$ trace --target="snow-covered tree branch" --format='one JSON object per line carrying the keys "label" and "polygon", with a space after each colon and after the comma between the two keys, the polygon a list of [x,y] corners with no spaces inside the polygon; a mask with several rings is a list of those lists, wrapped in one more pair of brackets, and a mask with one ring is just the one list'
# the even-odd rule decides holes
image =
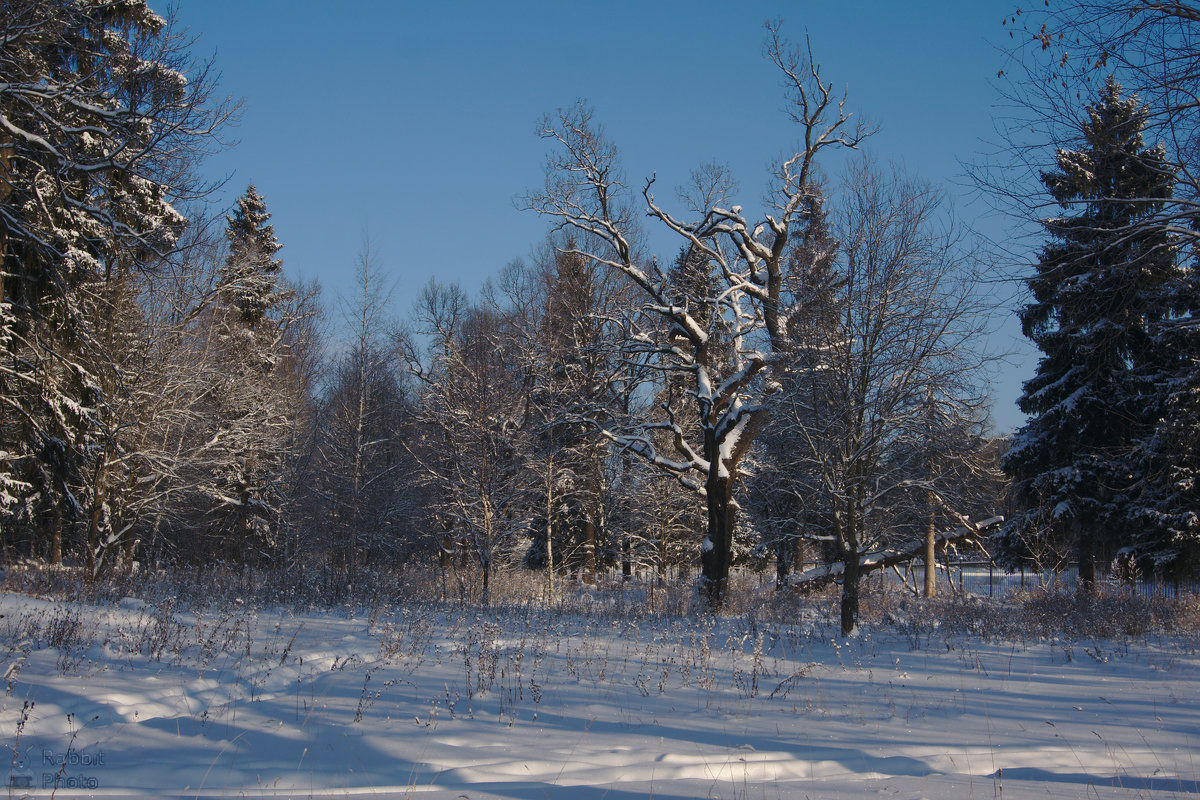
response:
{"label": "snow-covered tree branch", "polygon": [[[702,492],[710,520],[701,551],[703,567],[702,590],[711,607],[720,608],[732,558],[735,503],[733,496],[742,458],[767,422],[768,399],[777,386],[769,377],[777,353],[787,349],[786,322],[795,311],[793,299],[785,289],[785,254],[791,233],[808,215],[813,165],[823,149],[856,146],[868,133],[837,103],[808,52],[791,47],[780,38],[778,25],[769,25],[765,52],[783,76],[791,115],[799,127],[803,147],[779,164],[774,188],[775,204],[753,225],[739,204],[725,204],[718,173],[701,174],[692,196],[705,198],[695,220],[684,221],[662,206],[653,195],[654,177],[647,179],[641,195],[647,214],[681,237],[685,260],[699,279],[688,286],[665,274],[634,246],[633,202],[622,179],[615,146],[608,141],[589,107],[581,103],[544,120],[539,132],[556,146],[548,160],[545,188],[528,196],[528,207],[555,220],[557,226],[596,238],[602,247],[579,254],[622,274],[640,290],[648,314],[659,321],[658,329],[640,337],[653,349],[667,380],[686,380],[695,406],[694,428],[687,432],[673,421],[649,421],[637,431],[604,430],[613,442],[675,474]],[[664,455],[663,447],[673,448],[674,456]]]}

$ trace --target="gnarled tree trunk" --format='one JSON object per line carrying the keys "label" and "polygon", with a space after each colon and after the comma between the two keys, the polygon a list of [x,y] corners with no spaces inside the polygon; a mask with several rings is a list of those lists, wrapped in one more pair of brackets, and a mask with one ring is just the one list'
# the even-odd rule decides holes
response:
{"label": "gnarled tree trunk", "polygon": [[709,609],[714,612],[722,608],[731,565],[733,536],[735,521],[735,508],[732,502],[732,481],[728,475],[720,475],[715,459],[706,486],[708,517],[708,532],[701,549],[701,563],[702,567],[701,590]]}

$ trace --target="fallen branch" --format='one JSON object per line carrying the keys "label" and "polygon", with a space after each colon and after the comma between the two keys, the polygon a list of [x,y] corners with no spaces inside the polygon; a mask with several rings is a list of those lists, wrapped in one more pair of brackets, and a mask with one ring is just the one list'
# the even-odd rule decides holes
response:
{"label": "fallen branch", "polygon": [[[907,562],[923,555],[926,541],[922,539],[862,555],[859,562],[860,575]],[[819,588],[839,579],[845,570],[843,562],[813,568],[792,576],[789,583],[795,591],[808,591]],[[964,525],[951,531],[936,534],[936,546],[941,547],[973,539],[998,526],[1004,521],[1004,517],[996,516],[978,523],[971,523],[964,518]]]}

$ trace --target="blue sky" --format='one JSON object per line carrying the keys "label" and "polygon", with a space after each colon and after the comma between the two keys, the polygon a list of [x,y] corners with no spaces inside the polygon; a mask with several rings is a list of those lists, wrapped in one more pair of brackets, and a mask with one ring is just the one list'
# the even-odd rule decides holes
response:
{"label": "blue sky", "polygon": [[[895,2],[632,2],[309,2],[305,0],[178,0],[177,19],[196,37],[195,54],[214,55],[223,91],[246,100],[235,147],[210,158],[205,171],[229,180],[213,200],[225,208],[253,181],[266,198],[290,276],[321,281],[331,306],[339,293],[350,293],[357,254],[368,231],[379,263],[396,283],[395,314],[406,315],[417,290],[433,275],[472,290],[514,258],[525,257],[545,235],[546,221],[518,208],[514,198],[541,182],[547,145],[533,133],[541,115],[585,97],[619,148],[631,185],[656,172],[664,200],[703,161],[727,162],[739,180],[747,211],[761,198],[767,165],[796,141],[774,68],[762,57],[763,21],[782,17],[786,36],[799,41],[807,34],[825,78],[848,90],[848,108],[881,127],[867,147],[879,160],[899,162],[909,173],[945,187],[963,221],[1003,240],[1007,224],[974,199],[962,166],[986,153],[999,94],[994,86],[1008,32],[1000,25],[1009,3]],[[995,381],[995,422],[1002,431],[1021,422],[1013,402],[1036,359],[1010,323],[996,336],[993,347],[1017,352]],[[649,239],[663,258],[673,257],[678,245],[667,236]],[[836,180],[842,161],[829,158],[824,169]],[[996,286],[998,297],[1011,296],[1012,287]]]}

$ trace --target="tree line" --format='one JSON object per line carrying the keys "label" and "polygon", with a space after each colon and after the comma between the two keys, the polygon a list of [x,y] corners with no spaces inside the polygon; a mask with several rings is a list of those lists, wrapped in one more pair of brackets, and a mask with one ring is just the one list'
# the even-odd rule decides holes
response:
{"label": "tree line", "polygon": [[[340,301],[339,337],[316,289],[286,279],[266,199],[250,185],[228,214],[206,219],[194,202],[208,191],[195,174],[237,106],[216,96],[207,64],[193,61],[184,40],[144,3],[0,1],[0,544],[4,559],[78,563],[92,577],[142,564],[206,567],[215,563],[318,572],[336,588],[368,582],[374,570],[417,568],[441,578],[443,591],[487,603],[496,569],[538,570],[551,596],[558,581],[698,569],[700,597],[714,611],[724,604],[732,565],[774,566],[781,589],[801,563],[840,564],[842,629],[852,631],[858,614],[860,574],[889,548],[920,544],[928,595],[943,533],[1012,508],[1010,524],[984,545],[1012,563],[1055,564],[1074,552],[1088,582],[1092,565],[1118,559],[1159,571],[1194,565],[1194,231],[1186,147],[1145,146],[1144,132],[1179,120],[1105,76],[1096,99],[1076,103],[1087,120],[1062,140],[1043,186],[1064,211],[1050,218],[1021,324],[1045,355],[1021,402],[1031,419],[1010,444],[990,434],[986,386],[991,305],[981,279],[988,265],[976,239],[954,222],[939,189],[860,156],[836,183],[823,178],[818,163],[828,151],[857,150],[870,137],[811,57],[768,24],[765,53],[780,76],[802,146],[779,161],[763,208],[748,212],[726,167],[703,165],[674,206],[657,199],[653,177],[632,190],[615,147],[585,102],[549,114],[538,127],[550,150],[545,185],[522,200],[550,229],[530,259],[510,263],[477,292],[430,280],[406,320],[392,319],[388,277],[365,241],[354,295]],[[663,226],[679,248],[664,259],[649,251],[643,225]],[[1134,19],[1177,19],[1185,6],[1133,3]],[[1086,20],[1075,7],[1049,18],[1051,26]],[[1075,77],[1094,86],[1096,68]]]}

